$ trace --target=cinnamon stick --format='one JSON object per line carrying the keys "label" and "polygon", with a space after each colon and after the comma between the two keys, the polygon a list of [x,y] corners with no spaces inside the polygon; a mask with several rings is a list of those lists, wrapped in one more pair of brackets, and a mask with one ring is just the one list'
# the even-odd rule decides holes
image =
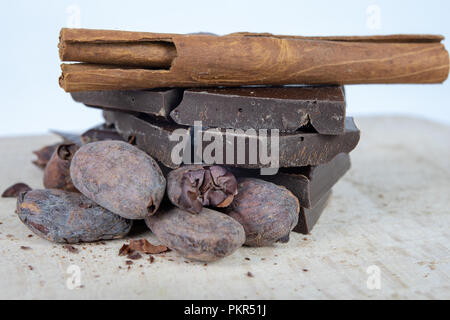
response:
{"label": "cinnamon stick", "polygon": [[279,36],[268,34],[238,33],[225,36],[164,34],[133,32],[74,29],[63,29],[61,33],[60,54],[62,59],[97,64],[62,64],[61,87],[70,92],[76,91],[142,89],[164,87],[197,87],[220,86],[308,84],[412,83],[441,83],[449,76],[449,54],[440,42],[444,37],[433,35],[403,35],[360,37],[315,37]]}

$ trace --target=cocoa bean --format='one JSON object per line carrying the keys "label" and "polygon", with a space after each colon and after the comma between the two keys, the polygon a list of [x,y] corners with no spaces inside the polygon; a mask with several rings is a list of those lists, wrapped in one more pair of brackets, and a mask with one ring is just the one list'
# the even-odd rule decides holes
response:
{"label": "cocoa bean", "polygon": [[32,152],[37,156],[37,160],[33,160],[33,164],[42,169],[44,169],[54,153],[54,152],[58,147],[61,143],[57,143],[57,144],[46,146],[38,150]]}
{"label": "cocoa bean", "polygon": [[238,179],[238,194],[232,203],[225,211],[228,215],[235,219],[242,224],[246,233],[246,240],[245,245],[255,247],[268,246],[278,241],[287,242],[289,238],[289,234],[296,225],[298,221],[300,208],[298,199],[288,190],[285,188],[263,180],[250,178]]}
{"label": "cocoa bean", "polygon": [[70,174],[70,165],[73,157],[75,153],[79,148],[76,144],[62,144],[57,147],[45,168],[44,175],[44,184],[45,188],[50,189],[58,189],[67,191],[72,192],[77,192],[77,190],[73,184]]}
{"label": "cocoa bean", "polygon": [[201,261],[214,261],[229,255],[242,246],[245,241],[245,233],[243,227],[233,219],[226,215],[210,209],[205,208],[198,214],[192,214],[187,211],[177,208],[169,208],[160,211],[155,215],[147,218],[146,223],[162,244],[186,258]]}
{"label": "cocoa bean", "polygon": [[76,188],[86,196],[103,207],[125,218],[132,219],[143,219],[157,211],[165,193],[166,181],[156,161],[139,149],[127,143],[119,141],[100,141],[84,145],[78,150],[73,159],[70,170],[72,180]]}
{"label": "cocoa bean", "polygon": [[167,193],[170,200],[175,206],[193,213],[201,213],[203,206],[208,206],[221,208],[226,207],[232,202],[234,197],[237,193],[237,182],[235,177],[223,167],[215,166],[189,165],[174,170],[169,173],[167,179]]}
{"label": "cocoa bean", "polygon": [[130,231],[133,221],[122,218],[99,206],[81,194],[68,192],[60,190],[34,190],[26,192],[20,194],[17,202],[17,213],[21,221],[32,231],[39,236],[52,242],[73,244],[83,242],[90,242],[102,240],[116,239],[124,237]]}

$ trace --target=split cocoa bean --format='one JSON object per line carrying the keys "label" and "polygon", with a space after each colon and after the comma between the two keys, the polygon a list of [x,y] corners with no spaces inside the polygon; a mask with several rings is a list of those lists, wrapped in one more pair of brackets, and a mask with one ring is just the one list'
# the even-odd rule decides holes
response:
{"label": "split cocoa bean", "polygon": [[42,169],[46,169],[45,168],[47,164],[50,160],[55,151],[61,143],[57,143],[57,144],[46,146],[38,150],[32,152],[37,156],[37,160],[33,160],[33,164]]}
{"label": "split cocoa bean", "polygon": [[244,244],[245,240],[245,232],[242,226],[235,220],[226,215],[210,209],[205,208],[198,214],[192,214],[188,211],[177,208],[170,208],[159,211],[156,215],[147,218],[146,223],[162,244],[186,258],[205,262],[214,261],[225,257],[231,254]]}
{"label": "split cocoa bean", "polygon": [[245,245],[255,247],[268,246],[278,241],[287,242],[291,231],[297,224],[299,216],[300,205],[298,200],[290,191],[285,188],[263,180],[250,178],[238,179],[238,193],[231,205],[227,208],[225,212],[241,224],[244,228],[246,235],[246,240]]}
{"label": "split cocoa bean", "polygon": [[167,177],[167,193],[170,200],[175,206],[193,213],[201,213],[203,206],[208,206],[221,208],[226,207],[233,201],[234,197],[237,193],[237,182],[235,176],[222,167],[218,166],[189,165],[177,169],[170,172]]}
{"label": "split cocoa bean", "polygon": [[165,193],[166,181],[156,161],[139,149],[127,143],[120,141],[100,141],[84,145],[78,150],[72,160],[70,171],[72,180],[76,188],[87,197],[110,211],[128,219],[143,219],[155,213],[158,209]]}
{"label": "split cocoa bean", "polygon": [[17,213],[21,221],[32,231],[39,236],[45,239],[53,242],[74,244],[84,242],[90,242],[122,238],[130,231],[132,225],[132,221],[123,218],[99,206],[86,197],[79,193],[73,193],[60,190],[34,190],[32,191],[24,192],[19,195],[17,203]]}
{"label": "split cocoa bean", "polygon": [[72,192],[77,192],[70,175],[70,165],[73,157],[75,153],[79,148],[79,146],[75,144],[62,144],[57,147],[45,168],[44,175],[44,184],[45,188],[50,189],[58,189],[67,191]]}

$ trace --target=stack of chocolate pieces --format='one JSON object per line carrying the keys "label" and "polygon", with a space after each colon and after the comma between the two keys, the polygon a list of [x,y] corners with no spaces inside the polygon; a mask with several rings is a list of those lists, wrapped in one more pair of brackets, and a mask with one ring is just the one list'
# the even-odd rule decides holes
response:
{"label": "stack of chocolate pieces", "polygon": [[[307,234],[312,230],[331,197],[332,187],[350,168],[350,153],[359,142],[360,134],[352,118],[346,118],[345,92],[343,86],[288,86],[284,87],[200,88],[177,88],[158,90],[123,90],[71,92],[73,99],[88,106],[102,109],[107,124],[93,131],[100,136],[103,129],[112,135],[111,128],[115,128],[122,139],[132,143],[158,161],[163,171],[168,172],[183,165],[201,161],[208,165],[224,165],[237,177],[254,177],[286,187],[298,198],[301,207],[299,221],[294,231]],[[181,161],[173,155],[173,149],[185,151]],[[209,158],[207,150],[214,150]]]}

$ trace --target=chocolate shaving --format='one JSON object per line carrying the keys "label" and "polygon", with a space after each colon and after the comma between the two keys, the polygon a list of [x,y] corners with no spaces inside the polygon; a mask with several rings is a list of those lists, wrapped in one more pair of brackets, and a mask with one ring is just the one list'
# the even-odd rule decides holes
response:
{"label": "chocolate shaving", "polygon": [[156,246],[152,244],[145,239],[142,239],[138,240],[130,240],[130,249],[133,250],[141,252],[147,254],[158,254],[169,251],[167,247],[163,245],[156,245]]}
{"label": "chocolate shaving", "polygon": [[120,248],[119,252],[119,256],[128,256],[129,259],[134,259],[132,257],[139,255],[139,259],[141,258],[140,254],[135,252],[140,252],[146,254],[158,254],[169,251],[167,247],[163,245],[158,245],[156,246],[152,244],[145,239],[141,239],[137,240],[130,240],[130,244],[125,244]]}
{"label": "chocolate shaving", "polygon": [[20,193],[29,191],[33,190],[26,184],[22,183],[17,183],[10,187],[5,190],[2,195],[2,198],[17,198],[20,194]]}
{"label": "chocolate shaving", "polygon": [[129,246],[130,245],[124,244],[119,250],[119,254],[117,255],[122,256],[124,256],[130,254],[132,251]]}

